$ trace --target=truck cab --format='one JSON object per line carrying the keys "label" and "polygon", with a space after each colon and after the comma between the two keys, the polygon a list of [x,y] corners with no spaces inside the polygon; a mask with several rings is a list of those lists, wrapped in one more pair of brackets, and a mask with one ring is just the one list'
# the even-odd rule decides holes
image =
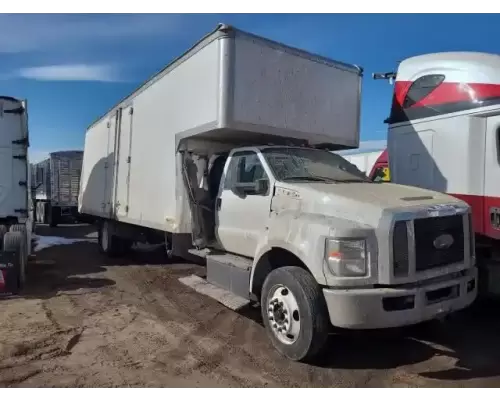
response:
{"label": "truck cab", "polygon": [[[471,305],[476,295],[476,269],[474,263],[473,240],[469,234],[470,209],[463,201],[441,193],[407,186],[372,181],[356,167],[337,154],[316,148],[283,146],[253,146],[234,149],[222,156],[224,167],[213,170],[214,162],[201,164],[205,169],[192,172],[193,179],[186,187],[202,188],[204,176],[211,182],[220,182],[213,201],[202,204],[214,204],[214,224],[202,223],[193,230],[199,233],[211,225],[214,230],[214,241],[206,241],[207,280],[243,298],[252,298],[261,303],[264,321],[275,347],[292,359],[302,359],[310,356],[325,339],[326,326],[332,325],[350,329],[368,329],[394,327],[417,323],[442,316]],[[310,337],[304,337],[300,329],[313,330]]]}
{"label": "truck cab", "polygon": [[[500,162],[500,55],[472,52],[444,52],[416,56],[402,61],[395,72],[384,75],[394,81],[394,91],[388,125],[388,148],[392,182],[445,192],[468,203],[472,209],[473,225],[480,258],[488,257],[500,237]],[[484,268],[486,291],[500,292],[500,275],[496,267],[487,272]],[[496,278],[490,280],[487,275]]]}

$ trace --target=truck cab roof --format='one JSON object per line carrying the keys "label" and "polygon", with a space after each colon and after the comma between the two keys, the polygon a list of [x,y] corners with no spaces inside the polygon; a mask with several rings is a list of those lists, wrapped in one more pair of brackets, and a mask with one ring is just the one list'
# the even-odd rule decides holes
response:
{"label": "truck cab roof", "polygon": [[390,124],[401,123],[424,118],[432,117],[494,105],[500,104],[500,55],[476,52],[444,52],[421,55],[409,58],[401,62],[397,70],[390,117],[385,121]]}

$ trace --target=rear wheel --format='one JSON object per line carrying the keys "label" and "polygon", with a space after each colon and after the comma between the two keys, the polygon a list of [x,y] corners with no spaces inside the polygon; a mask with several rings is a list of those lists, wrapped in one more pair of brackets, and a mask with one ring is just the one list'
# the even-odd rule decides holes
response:
{"label": "rear wheel", "polygon": [[4,236],[8,231],[8,230],[7,226],[4,225],[0,225],[0,244],[1,242],[3,247],[3,240]]}
{"label": "rear wheel", "polygon": [[263,286],[261,298],[262,315],[267,332],[275,348],[289,359],[296,361],[310,361],[319,355],[326,345],[330,325],[327,307],[319,285],[308,271],[298,267],[283,267],[272,271],[267,277]]}
{"label": "rear wheel", "polygon": [[113,234],[112,229],[111,223],[106,220],[100,223],[98,233],[98,242],[101,253],[105,254],[112,257],[120,256],[126,253],[130,249],[132,245],[132,241],[118,237],[117,235]]}
{"label": "rear wheel", "polygon": [[15,252],[18,256],[19,267],[18,286],[14,293],[18,293],[23,287],[25,283],[25,279],[27,259],[27,245],[26,230],[22,231],[11,231],[4,234],[3,241],[3,250],[7,252]]}

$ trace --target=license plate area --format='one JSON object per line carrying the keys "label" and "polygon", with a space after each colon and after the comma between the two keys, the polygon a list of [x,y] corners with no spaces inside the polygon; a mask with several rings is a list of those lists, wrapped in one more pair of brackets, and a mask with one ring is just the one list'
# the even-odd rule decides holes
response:
{"label": "license plate area", "polygon": [[459,297],[460,285],[456,284],[458,285],[449,286],[442,288],[437,289],[426,292],[426,300],[428,305],[429,305],[453,299]]}

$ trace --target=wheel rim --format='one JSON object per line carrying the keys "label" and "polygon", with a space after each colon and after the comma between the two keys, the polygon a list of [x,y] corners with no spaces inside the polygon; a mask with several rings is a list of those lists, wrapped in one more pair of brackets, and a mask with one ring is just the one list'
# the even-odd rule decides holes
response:
{"label": "wheel rim", "polygon": [[299,335],[301,326],[299,309],[297,300],[289,288],[283,285],[274,286],[273,288],[267,302],[267,313],[271,329],[276,338],[285,344],[292,344],[297,340]]}
{"label": "wheel rim", "polygon": [[107,223],[105,222],[102,227],[101,244],[102,249],[105,251],[108,249],[108,240]]}

